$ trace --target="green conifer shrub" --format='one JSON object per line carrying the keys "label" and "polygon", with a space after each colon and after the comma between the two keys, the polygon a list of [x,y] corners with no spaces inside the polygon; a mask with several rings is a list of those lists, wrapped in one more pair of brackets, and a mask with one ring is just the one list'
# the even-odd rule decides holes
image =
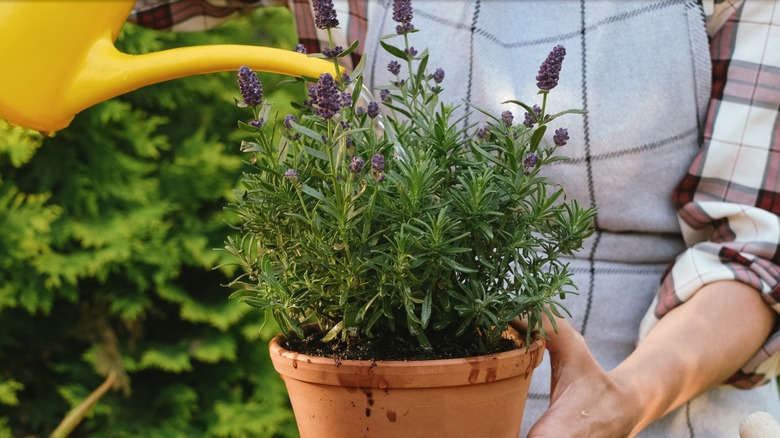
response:
{"label": "green conifer shrub", "polygon": [[[235,122],[242,112],[222,104],[237,95],[233,72],[177,80],[146,87],[81,112],[69,127],[50,138],[0,122],[0,400],[0,436],[49,436],[64,416],[114,372],[113,388],[89,412],[70,436],[108,437],[247,436],[296,436],[296,430],[282,382],[270,364],[264,346],[276,330],[272,323],[262,329],[256,315],[228,297],[228,272],[213,270],[226,255],[213,249],[222,246],[230,218],[222,209],[238,182],[243,165],[237,149]],[[202,33],[180,34],[150,31],[127,24],[117,45],[127,53],[142,53],[180,46],[223,43],[258,44],[292,48],[297,42],[290,14],[286,9],[268,8]],[[301,100],[302,88],[273,85],[287,78],[271,76],[262,79],[277,103]]]}

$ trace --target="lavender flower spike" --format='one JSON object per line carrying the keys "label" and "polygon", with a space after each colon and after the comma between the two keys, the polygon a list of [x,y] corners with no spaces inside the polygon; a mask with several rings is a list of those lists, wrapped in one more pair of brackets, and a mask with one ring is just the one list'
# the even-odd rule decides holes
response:
{"label": "lavender flower spike", "polygon": [[536,154],[532,152],[527,155],[524,160],[524,167],[528,168],[532,168],[536,166],[538,164],[539,158]]}
{"label": "lavender flower spike", "polygon": [[404,34],[409,32],[415,28],[411,22],[413,18],[413,12],[411,4],[411,0],[393,0],[393,20],[400,24],[396,28],[396,32],[399,34]]}
{"label": "lavender flower spike", "polygon": [[556,146],[562,146],[566,145],[569,139],[569,134],[567,128],[560,128],[555,131],[553,138],[553,141]]}
{"label": "lavender flower spike", "polygon": [[376,172],[380,172],[384,171],[385,163],[385,159],[384,155],[380,154],[377,154],[373,155],[371,160],[372,166],[372,170]]}
{"label": "lavender flower spike", "polygon": [[354,156],[356,157],[353,157],[349,165],[349,171],[354,174],[355,174],[359,173],[362,169],[365,163],[364,159],[358,156]]}
{"label": "lavender flower spike", "polygon": [[248,106],[257,106],[262,102],[263,94],[263,88],[255,72],[247,66],[243,66],[238,69],[238,81],[239,89],[243,99],[243,103]]}
{"label": "lavender flower spike", "polygon": [[513,114],[509,111],[508,110],[501,113],[501,118],[506,127],[511,127],[513,123],[513,118],[514,120]]}
{"label": "lavender flower spike", "polygon": [[526,111],[524,115],[524,120],[523,124],[528,128],[532,128],[536,122],[541,116],[541,108],[537,105],[533,105],[532,109],[535,115],[535,117]]}
{"label": "lavender flower spike", "polygon": [[445,71],[441,68],[437,68],[433,74],[432,73],[431,77],[434,81],[436,84],[440,84],[444,79],[445,75]]}
{"label": "lavender flower spike", "polygon": [[332,0],[313,0],[313,6],[315,18],[315,26],[320,29],[325,29],[338,27],[339,24]]}
{"label": "lavender flower spike", "polygon": [[393,60],[388,63],[387,68],[390,73],[396,76],[400,74],[401,67],[400,63],[394,60]]}
{"label": "lavender flower spike", "polygon": [[259,129],[262,129],[265,125],[266,122],[264,118],[260,117],[262,118],[251,120],[248,124]]}
{"label": "lavender flower spike", "polygon": [[284,119],[283,122],[284,126],[288,129],[293,129],[292,122],[296,122],[297,124],[297,118],[292,114],[287,114]]}
{"label": "lavender flower spike", "polygon": [[367,111],[368,116],[373,119],[377,117],[378,116],[380,111],[379,108],[378,104],[375,102],[369,102],[368,106]]}
{"label": "lavender flower spike", "polygon": [[563,60],[566,54],[566,49],[561,45],[559,45],[554,47],[540,67],[538,74],[536,77],[537,85],[540,90],[550,90],[557,86],[562,65]]}
{"label": "lavender flower spike", "polygon": [[298,180],[299,176],[299,173],[294,169],[290,168],[286,170],[284,174],[285,178],[289,181],[294,181]]}
{"label": "lavender flower spike", "polygon": [[314,112],[325,119],[329,119],[336,115],[342,107],[342,101],[341,94],[338,89],[335,81],[329,73],[323,73],[319,78],[317,85],[310,88],[309,93],[312,103],[315,107]]}

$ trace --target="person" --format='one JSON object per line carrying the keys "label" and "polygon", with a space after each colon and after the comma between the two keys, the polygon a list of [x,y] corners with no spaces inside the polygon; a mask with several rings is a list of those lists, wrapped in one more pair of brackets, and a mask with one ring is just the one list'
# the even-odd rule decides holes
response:
{"label": "person", "polygon": [[[522,121],[523,111],[499,103],[513,98],[534,104],[536,68],[554,45],[565,45],[566,55],[558,87],[549,94],[548,107],[557,110],[580,108],[589,111],[585,116],[557,119],[568,128],[570,139],[563,152],[569,158],[550,169],[572,197],[598,208],[594,234],[570,265],[580,293],[565,300],[573,318],[558,322],[558,333],[550,332],[549,357],[534,375],[521,434],[533,437],[703,437],[736,436],[742,418],[761,410],[780,418],[780,401],[774,379],[778,370],[780,339],[777,328],[780,270],[780,1],[774,0],[595,0],[563,1],[455,0],[446,2],[415,0],[413,25],[422,31],[409,35],[414,46],[430,49],[430,64],[446,70],[445,99],[499,112],[510,108]],[[335,3],[343,32],[336,43],[361,39],[360,52],[369,55],[365,76],[370,85],[389,80],[386,56],[379,47],[380,36],[395,33],[391,0],[351,0]],[[160,29],[176,29],[176,23],[215,23],[198,19],[253,7],[280,4],[279,0],[220,2],[221,10],[203,0],[141,0],[130,21]],[[309,2],[290,0],[301,41],[311,53],[324,49],[327,33],[314,27]],[[200,6],[199,12],[180,20],[171,12],[185,4]],[[149,17],[169,17],[157,27]],[[474,116],[463,123],[481,123]]]}

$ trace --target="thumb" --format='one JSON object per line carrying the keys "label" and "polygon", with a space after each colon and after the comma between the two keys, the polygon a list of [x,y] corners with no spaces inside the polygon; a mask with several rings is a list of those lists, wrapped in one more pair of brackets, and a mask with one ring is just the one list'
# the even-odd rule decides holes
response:
{"label": "thumb", "polygon": [[[555,318],[555,325],[545,316],[543,316],[542,327],[547,338],[545,347],[549,354],[552,376],[551,384],[554,389],[560,381],[564,370],[568,371],[567,375],[572,378],[580,373],[588,374],[602,369],[592,354],[584,338],[578,331],[574,329],[568,321],[562,318]],[[511,324],[513,328],[522,331],[527,330],[527,320],[514,319]],[[551,395],[556,398],[558,394],[553,390]],[[564,382],[570,379],[567,377],[563,377]]]}
{"label": "thumb", "polygon": [[[572,348],[580,349],[585,342],[583,337],[576,331],[566,319],[555,317],[554,322],[550,320],[545,313],[542,318],[542,329],[546,337],[546,348],[552,356],[554,354],[564,353]],[[521,332],[526,332],[528,329],[528,320],[517,318],[509,323],[513,328]]]}

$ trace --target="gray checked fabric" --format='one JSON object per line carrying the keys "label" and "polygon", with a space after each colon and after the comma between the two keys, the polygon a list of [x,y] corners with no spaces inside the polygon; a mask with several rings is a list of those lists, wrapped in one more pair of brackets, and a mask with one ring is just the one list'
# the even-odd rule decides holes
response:
{"label": "gray checked fabric", "polygon": [[[575,327],[581,331],[598,360],[607,370],[614,367],[633,351],[637,341],[667,310],[684,302],[697,289],[713,279],[737,279],[753,285],[780,312],[778,253],[780,234],[776,148],[780,138],[780,2],[768,0],[414,0],[414,25],[423,31],[410,36],[413,45],[432,50],[429,67],[446,69],[445,94],[453,102],[469,102],[497,113],[509,108],[519,122],[525,111],[499,102],[512,98],[536,104],[535,76],[542,60],[556,44],[567,49],[559,86],[550,93],[548,109],[586,108],[588,115],[559,118],[551,128],[566,127],[572,140],[560,151],[570,158],[548,170],[566,187],[568,195],[599,208],[597,231],[571,265],[580,294],[567,299]],[[736,437],[741,419],[754,411],[765,410],[780,419],[780,406],[776,384],[761,385],[777,373],[780,335],[775,335],[730,385],[747,389],[717,388],[694,399],[644,430],[641,437]],[[359,50],[368,53],[367,81],[376,85],[391,79],[377,37],[393,33],[392,0],[334,0],[343,32],[335,42],[344,46],[369,31]],[[151,27],[176,29],[179,21],[201,29],[248,6],[279,4],[285,0],[141,0],[132,20]],[[549,404],[549,368],[546,361],[536,372],[526,410],[522,437]],[[314,29],[308,0],[287,0],[295,15],[301,42],[312,52],[322,51],[325,32]],[[467,123],[481,123],[475,115]],[[195,4],[203,12],[191,13]],[[210,15],[212,22],[197,16]]]}
{"label": "gray checked fabric", "polygon": [[[413,22],[426,35],[414,34],[409,38],[431,49],[430,67],[443,67],[447,73],[445,91],[454,102],[464,100],[497,113],[510,108],[521,121],[525,111],[499,103],[511,98],[537,104],[535,76],[542,60],[557,43],[565,46],[567,51],[559,84],[551,93],[548,105],[552,112],[569,108],[588,109],[588,115],[558,119],[550,130],[566,126],[572,139],[560,152],[571,158],[550,170],[571,196],[599,208],[596,233],[572,265],[580,294],[566,300],[574,316],[573,325],[582,332],[599,361],[607,370],[615,367],[634,349],[639,333],[639,323],[650,307],[667,264],[685,249],[671,195],[697,154],[711,90],[710,52],[702,7],[697,2],[684,0],[556,1],[416,1]],[[780,415],[776,386],[767,385],[748,391],[716,389],[687,404],[647,429],[641,437],[736,436],[739,422],[751,412],[764,409]],[[531,396],[526,407],[523,436],[549,403],[549,367],[545,362],[533,378]],[[391,2],[386,1],[370,12],[368,42],[376,42],[380,36],[393,33]],[[370,58],[381,48],[368,46],[369,64],[367,77],[376,84],[390,79],[386,57]]]}

